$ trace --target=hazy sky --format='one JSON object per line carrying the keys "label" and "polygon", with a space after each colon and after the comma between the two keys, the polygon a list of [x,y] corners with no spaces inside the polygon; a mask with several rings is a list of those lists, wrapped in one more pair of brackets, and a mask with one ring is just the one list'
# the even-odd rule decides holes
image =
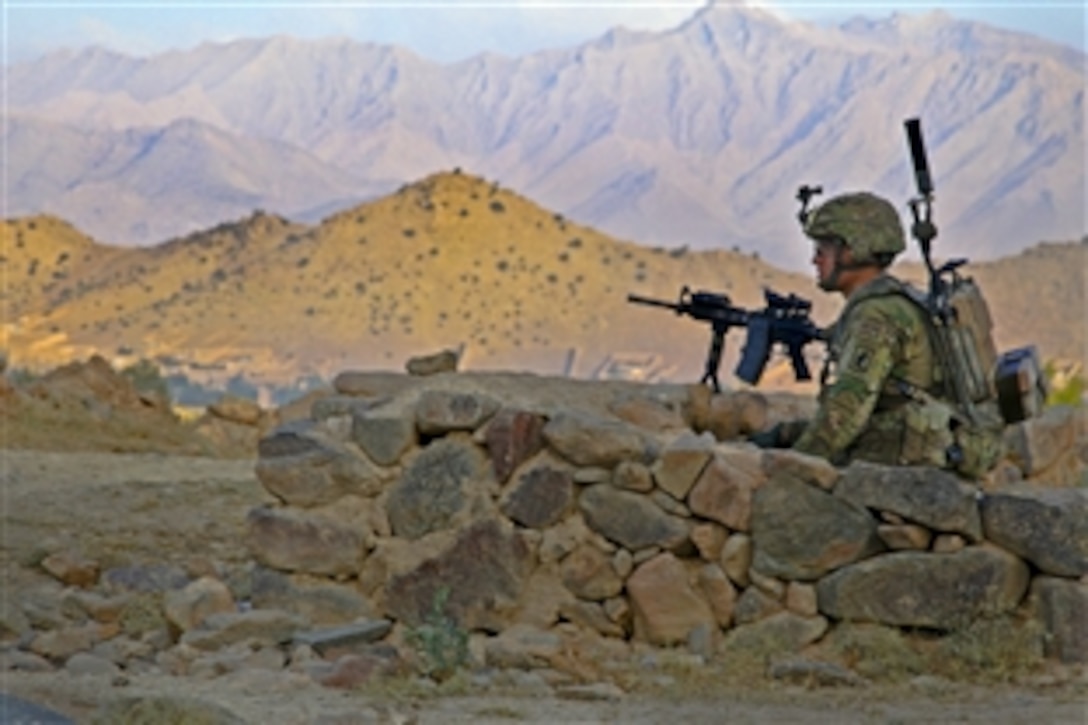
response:
{"label": "hazy sky", "polygon": [[[274,2],[270,0],[188,0],[157,2],[149,0],[1,0],[6,62],[23,61],[53,50],[98,45],[140,56],[193,47],[202,42],[285,34],[301,37],[347,36],[360,41],[399,44],[435,61],[457,60],[485,50],[512,55],[583,42],[619,24],[632,29],[664,30],[678,25],[707,3],[695,0],[423,0]],[[1082,50],[1086,47],[1085,0],[950,0],[944,4],[906,0],[875,2],[808,0],[760,0],[756,3],[785,17],[836,23],[856,15],[882,19],[896,12],[915,14],[941,7],[954,16],[1032,33]],[[740,0],[716,0],[721,4]]]}

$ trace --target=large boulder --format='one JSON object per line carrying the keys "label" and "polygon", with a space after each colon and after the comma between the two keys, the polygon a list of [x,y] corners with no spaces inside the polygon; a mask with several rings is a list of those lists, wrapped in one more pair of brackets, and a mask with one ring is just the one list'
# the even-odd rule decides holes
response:
{"label": "large boulder", "polygon": [[713,456],[699,476],[688,496],[688,504],[693,514],[720,523],[733,530],[750,531],[753,493],[766,481],[762,473],[735,464],[735,455],[720,453]]}
{"label": "large boulder", "polygon": [[445,548],[408,569],[391,572],[385,588],[385,609],[387,616],[411,626],[418,626],[434,614],[434,606],[445,598],[446,611],[441,613],[466,629],[481,629],[499,631],[511,623],[510,616],[517,606],[521,592],[532,570],[532,553],[525,541],[509,524],[495,519],[482,519],[459,531]]}
{"label": "large boulder", "polygon": [[370,459],[382,466],[391,466],[398,462],[403,455],[414,447],[418,440],[418,432],[414,418],[402,412],[387,410],[379,406],[374,408],[358,405],[351,410],[351,438]]}
{"label": "large boulder", "polygon": [[1026,559],[1046,573],[1060,576],[1077,577],[1088,574],[1088,489],[1028,489],[987,494],[981,503],[982,523],[987,539]]}
{"label": "large boulder", "polygon": [[491,490],[495,485],[489,463],[483,453],[466,434],[454,434],[433,442],[406,461],[406,466],[400,478],[390,490],[386,506],[393,533],[397,536],[415,539],[438,529],[449,528],[489,507]]}
{"label": "large boulder", "polygon": [[634,632],[636,637],[657,645],[672,645],[687,642],[695,629],[702,628],[708,631],[718,631],[717,619],[708,602],[691,583],[692,577],[682,561],[666,551],[645,562],[634,571],[627,581],[627,588],[634,617]]}
{"label": "large boulder", "polygon": [[546,420],[543,416],[527,411],[510,408],[505,408],[498,411],[488,422],[484,435],[485,443],[494,471],[496,479],[501,483],[505,483],[511,473],[523,463],[541,451],[544,445],[542,433]]}
{"label": "large boulder", "polygon": [[976,542],[982,539],[982,529],[978,504],[979,492],[977,488],[962,481],[952,473],[928,467],[891,467],[859,462],[849,466],[834,487],[834,494],[857,505],[893,513],[908,520],[941,532],[959,533]]}
{"label": "large boulder", "polygon": [[286,507],[259,506],[251,510],[247,517],[247,545],[256,562],[274,569],[335,576],[358,574],[363,559],[368,531],[361,519],[344,519],[337,511],[319,510],[303,510]]}
{"label": "large boulder", "polygon": [[1045,576],[1037,576],[1032,580],[1030,600],[1032,613],[1042,625],[1044,633],[1044,652],[1048,656],[1067,663],[1088,663],[1088,582]]}
{"label": "large boulder", "polygon": [[572,471],[568,465],[546,454],[542,454],[518,470],[504,492],[500,502],[500,509],[510,519],[528,528],[543,529],[559,522],[573,506],[575,486]]}
{"label": "large boulder", "polygon": [[573,594],[582,599],[600,601],[619,595],[624,588],[624,581],[615,570],[610,556],[593,545],[584,544],[569,554],[561,561],[560,571],[563,583]]}
{"label": "large boulder", "polygon": [[389,473],[377,467],[355,448],[338,440],[323,426],[313,421],[297,421],[281,426],[258,442],[257,477],[268,492],[290,505],[305,507],[312,507],[331,503],[346,495],[374,496],[381,491],[389,477]]}
{"label": "large boulder", "polygon": [[326,577],[303,574],[288,574],[258,565],[252,572],[250,586],[250,601],[253,607],[259,609],[277,609],[299,615],[315,625],[330,625],[347,624],[360,619],[373,617],[374,611],[371,603],[361,594],[353,581],[339,583]]}
{"label": "large boulder", "polygon": [[712,457],[715,443],[712,435],[696,435],[690,431],[676,437],[663,448],[660,455],[652,467],[653,478],[657,486],[678,500],[684,500]]}
{"label": "large boulder", "polygon": [[833,570],[882,551],[883,545],[877,534],[877,522],[865,509],[787,474],[779,474],[755,492],[752,515],[753,568],[767,575],[789,580],[814,580]]}
{"label": "large boulder", "polygon": [[579,466],[610,468],[624,460],[643,460],[648,456],[647,442],[639,429],[627,423],[578,412],[563,412],[549,420],[542,432],[544,438],[554,451],[567,460]]}
{"label": "large boulder", "polygon": [[633,551],[653,546],[672,549],[688,541],[689,531],[687,522],[682,518],[666,513],[647,496],[628,491],[618,489],[609,483],[591,485],[583,491],[579,499],[579,506],[589,527],[606,538]]}
{"label": "large boulder", "polygon": [[427,435],[440,435],[453,431],[474,431],[495,413],[500,408],[500,403],[490,396],[481,393],[444,390],[427,390],[422,392],[415,406],[415,415],[416,425],[420,433]]}
{"label": "large boulder", "polygon": [[1046,408],[1040,415],[1007,428],[1005,438],[1008,458],[1014,463],[1029,477],[1034,477],[1058,461],[1062,454],[1076,446],[1084,428],[1088,415],[1082,407],[1058,406]]}
{"label": "large boulder", "polygon": [[818,609],[825,615],[835,619],[947,630],[962,628],[979,616],[1009,612],[1016,608],[1026,592],[1030,577],[1029,569],[1023,561],[1007,552],[989,545],[967,547],[951,554],[906,551],[889,553],[848,566],[830,574],[817,582]]}

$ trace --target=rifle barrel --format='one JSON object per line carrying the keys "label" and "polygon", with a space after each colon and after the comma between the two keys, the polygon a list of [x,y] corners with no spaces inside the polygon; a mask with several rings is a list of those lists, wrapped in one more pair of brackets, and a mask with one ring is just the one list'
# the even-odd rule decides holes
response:
{"label": "rifle barrel", "polygon": [[627,301],[634,303],[653,306],[662,307],[674,310],[678,309],[679,305],[672,302],[645,297],[633,294],[627,294]]}

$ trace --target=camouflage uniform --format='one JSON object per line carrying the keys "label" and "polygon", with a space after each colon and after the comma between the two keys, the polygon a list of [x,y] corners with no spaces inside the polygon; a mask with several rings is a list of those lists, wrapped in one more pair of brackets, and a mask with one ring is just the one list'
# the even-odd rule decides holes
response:
{"label": "camouflage uniform", "polygon": [[806,425],[793,447],[797,450],[824,457],[840,465],[855,459],[894,465],[947,465],[946,451],[953,442],[949,424],[950,408],[935,400],[925,403],[906,393],[904,382],[935,397],[940,393],[940,371],[932,347],[924,311],[908,297],[904,283],[885,274],[853,293],[831,332],[828,363],[824,371],[817,415]]}
{"label": "camouflage uniform", "polygon": [[[950,423],[953,408],[941,401],[941,367],[933,350],[927,313],[912,297],[919,294],[892,276],[884,273],[852,292],[838,321],[831,329],[828,364],[824,368],[817,416],[811,421],[795,421],[780,442],[841,465],[855,459],[884,464],[948,466],[948,448],[954,443]],[[848,248],[852,254],[850,265],[886,268],[905,247],[905,236],[899,214],[888,201],[868,193],[852,193],[833,198],[804,217],[804,231],[812,240],[832,242],[834,248]],[[847,267],[837,259],[830,278],[820,282],[828,290],[838,289],[837,275]]]}

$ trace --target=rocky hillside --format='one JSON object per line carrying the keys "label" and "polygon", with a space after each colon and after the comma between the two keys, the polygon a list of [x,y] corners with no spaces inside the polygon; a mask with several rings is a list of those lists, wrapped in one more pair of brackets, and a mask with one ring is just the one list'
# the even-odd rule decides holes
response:
{"label": "rocky hillside", "polygon": [[[344,367],[401,369],[407,358],[445,348],[462,349],[462,369],[506,368],[583,377],[610,374],[608,368],[638,367],[644,376],[688,380],[700,377],[710,334],[709,327],[663,310],[627,304],[628,293],[674,300],[683,285],[723,292],[743,307],[762,307],[764,286],[814,299],[814,320],[826,325],[839,309],[837,299],[817,291],[809,276],[785,272],[739,250],[696,251],[647,247],[617,240],[568,220],[493,182],[457,171],[431,176],[384,198],[352,208],[309,227],[264,213],[149,248],[108,247],[92,241],[68,224],[51,216],[11,219],[3,225],[5,255],[0,266],[8,283],[0,298],[12,367],[45,368],[98,353],[121,365],[146,357],[191,378],[221,383],[239,374],[261,384],[290,384],[308,377],[327,379]],[[1036,341],[1044,357],[1082,360],[1085,348],[1083,323],[1085,244],[1043,244],[1015,257],[972,265],[973,272],[990,296],[1000,348]],[[726,382],[744,338],[739,330],[729,335],[721,375]],[[795,232],[795,256],[807,260],[809,245]],[[917,264],[903,271],[919,279]]]}
{"label": "rocky hillside", "polygon": [[288,37],[242,39],[139,59],[96,48],[67,50],[7,68],[6,125],[10,208],[14,214],[49,212],[71,220],[93,236],[112,243],[153,243],[248,214],[257,207],[306,221],[459,164],[519,189],[549,208],[613,235],[647,244],[715,248],[725,240],[792,270],[793,194],[800,183],[821,183],[828,189],[873,188],[901,201],[912,192],[901,120],[918,115],[924,120],[950,253],[992,258],[1013,253],[1039,240],[1077,238],[1084,233],[1083,114],[1084,54],[1067,47],[938,13],[858,19],[836,28],[791,22],[748,4],[711,2],[676,28],[653,34],[616,29],[583,45],[510,58],[486,53],[448,66],[431,62],[399,47],[359,44],[343,38],[306,41]]}

